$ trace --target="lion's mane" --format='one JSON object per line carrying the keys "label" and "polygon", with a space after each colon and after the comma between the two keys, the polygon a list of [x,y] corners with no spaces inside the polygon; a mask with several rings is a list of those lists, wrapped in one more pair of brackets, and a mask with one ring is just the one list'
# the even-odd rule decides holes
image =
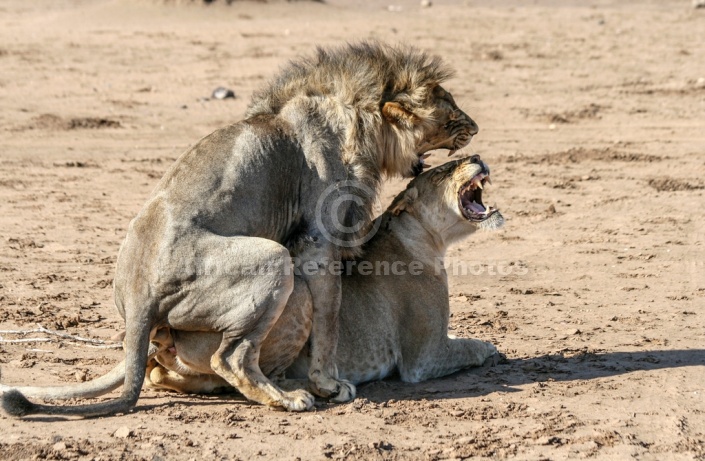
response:
{"label": "lion's mane", "polygon": [[366,206],[356,207],[357,216],[351,217],[354,222],[370,222],[372,218],[372,202],[385,173],[402,171],[411,164],[409,159],[418,141],[415,137],[418,131],[384,122],[381,109],[386,102],[396,102],[414,115],[418,123],[433,124],[432,108],[424,107],[429,91],[452,76],[453,72],[437,57],[408,46],[392,46],[375,42],[364,42],[333,48],[319,48],[313,56],[299,58],[288,63],[269,84],[253,95],[246,117],[279,114],[287,105],[295,103],[320,120],[325,120],[331,131],[341,137],[337,141],[342,148],[342,159],[351,169],[351,179],[362,181],[374,194],[365,198]]}

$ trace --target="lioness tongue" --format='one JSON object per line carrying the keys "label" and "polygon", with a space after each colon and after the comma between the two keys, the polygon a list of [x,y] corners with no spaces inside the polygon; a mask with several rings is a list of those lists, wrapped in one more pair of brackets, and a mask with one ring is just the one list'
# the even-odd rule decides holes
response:
{"label": "lioness tongue", "polygon": [[477,213],[483,213],[485,212],[485,208],[481,205],[473,201],[466,206],[466,209],[470,209],[472,212]]}

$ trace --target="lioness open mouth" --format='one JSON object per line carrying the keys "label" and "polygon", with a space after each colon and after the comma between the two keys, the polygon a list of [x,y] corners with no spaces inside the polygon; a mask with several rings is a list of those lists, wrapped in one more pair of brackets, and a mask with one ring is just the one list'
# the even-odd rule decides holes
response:
{"label": "lioness open mouth", "polygon": [[498,209],[492,206],[485,206],[482,201],[482,194],[484,185],[491,184],[489,174],[482,172],[475,176],[461,187],[458,193],[459,205],[462,214],[468,221],[477,222],[481,222],[486,220],[494,214],[498,212]]}

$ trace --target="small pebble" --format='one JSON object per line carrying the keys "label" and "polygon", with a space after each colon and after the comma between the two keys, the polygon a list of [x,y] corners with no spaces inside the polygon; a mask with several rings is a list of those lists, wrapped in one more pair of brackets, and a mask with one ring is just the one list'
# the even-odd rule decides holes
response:
{"label": "small pebble", "polygon": [[113,436],[117,438],[128,438],[133,434],[131,430],[127,427],[126,426],[122,426],[114,432]]}
{"label": "small pebble", "polygon": [[215,99],[219,99],[221,100],[229,98],[235,98],[235,94],[234,91],[224,87],[219,87],[212,91],[212,97]]}
{"label": "small pebble", "polygon": [[420,2],[421,7],[426,8],[433,6],[431,0],[421,0],[421,4]]}

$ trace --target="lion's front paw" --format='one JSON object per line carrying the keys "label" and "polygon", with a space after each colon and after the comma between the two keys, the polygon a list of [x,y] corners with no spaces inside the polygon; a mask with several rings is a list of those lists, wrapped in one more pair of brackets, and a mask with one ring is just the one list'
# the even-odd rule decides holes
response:
{"label": "lion's front paw", "polygon": [[330,400],[335,403],[344,403],[353,400],[356,396],[356,387],[350,382],[346,380],[339,380],[339,390],[337,395],[330,397]]}
{"label": "lion's front paw", "polygon": [[356,388],[353,384],[346,380],[329,378],[321,378],[319,374],[318,379],[312,379],[309,381],[309,385],[313,393],[321,397],[326,398],[335,403],[343,403],[354,399],[356,395]]}
{"label": "lion's front paw", "polygon": [[288,411],[299,412],[309,410],[314,406],[315,399],[313,395],[305,390],[301,389],[283,393],[283,397],[280,403],[281,407]]}

